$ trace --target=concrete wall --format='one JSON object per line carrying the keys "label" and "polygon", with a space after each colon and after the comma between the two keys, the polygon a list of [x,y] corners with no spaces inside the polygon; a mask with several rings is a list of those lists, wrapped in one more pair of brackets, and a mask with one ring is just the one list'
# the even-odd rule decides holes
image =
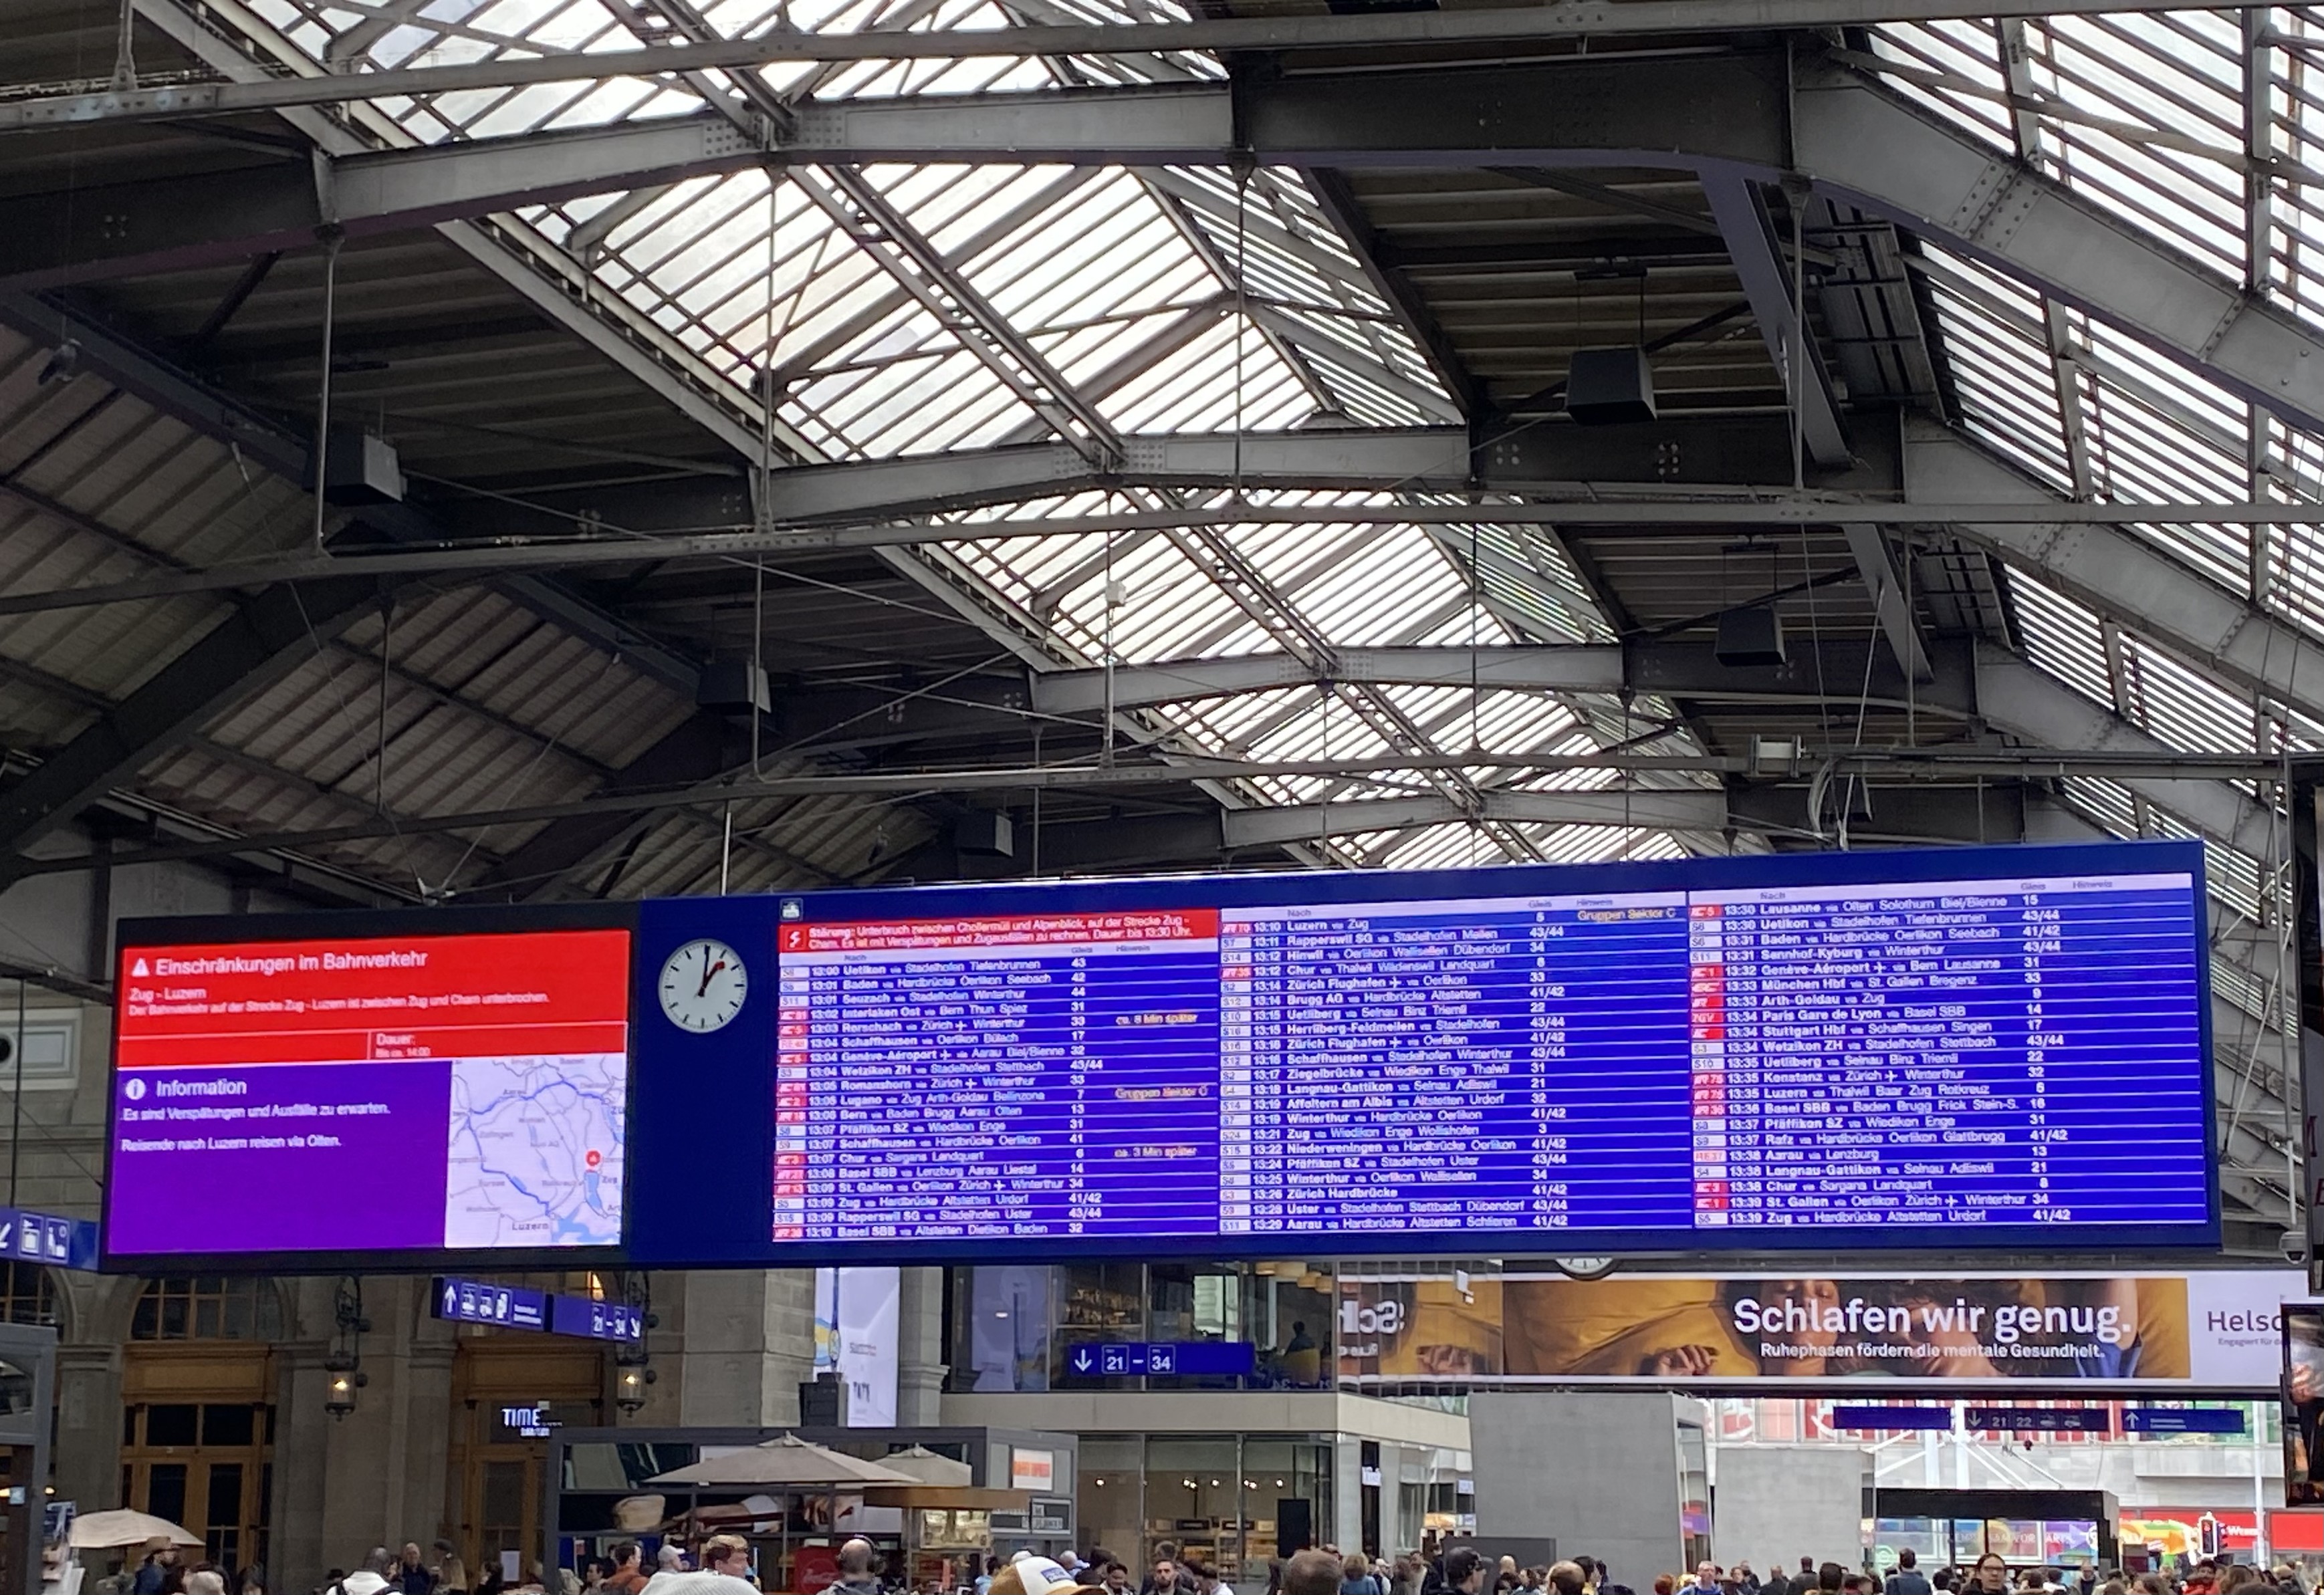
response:
{"label": "concrete wall", "polygon": [[1561,1556],[1589,1554],[1609,1563],[1618,1581],[1644,1590],[1659,1572],[1681,1571],[1683,1564],[1677,1407],[1672,1396],[1655,1393],[1503,1393],[1472,1395],[1469,1415],[1474,1464],[1478,1544],[1489,1553],[1496,1538],[1555,1538]]}
{"label": "concrete wall", "polygon": [[1868,1472],[1868,1454],[1858,1448],[1821,1444],[1738,1446],[1720,1450],[1713,1507],[1713,1555],[1724,1565],[1744,1561],[1763,1572],[1773,1565],[1794,1569],[1802,1555],[1855,1568],[1862,1560],[1862,1489]]}

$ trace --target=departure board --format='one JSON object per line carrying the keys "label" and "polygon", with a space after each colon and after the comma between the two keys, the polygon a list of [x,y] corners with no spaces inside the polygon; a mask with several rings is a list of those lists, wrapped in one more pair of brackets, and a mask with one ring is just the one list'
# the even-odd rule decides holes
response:
{"label": "departure board", "polygon": [[1846,1245],[2215,1241],[2200,855],[2189,844],[1801,856],[1580,870],[1528,867],[1437,875],[1285,876],[818,894],[779,899],[770,1251],[853,1244],[928,1256],[1207,1247],[1221,1256],[1325,1242],[1344,1252],[1475,1244],[1499,1253],[1650,1245],[1727,1249]]}
{"label": "departure board", "polygon": [[[120,930],[104,1258],[124,1268],[443,1269],[478,1258],[560,1267],[576,1255],[642,1268],[1166,1258],[1459,1257],[1931,1248],[1957,1251],[2218,1246],[2206,900],[2200,844],[2149,843],[1805,853],[1420,871],[1297,871],[921,886],[612,903],[132,920]],[[325,1186],[354,1194],[323,1203],[284,1195]]]}

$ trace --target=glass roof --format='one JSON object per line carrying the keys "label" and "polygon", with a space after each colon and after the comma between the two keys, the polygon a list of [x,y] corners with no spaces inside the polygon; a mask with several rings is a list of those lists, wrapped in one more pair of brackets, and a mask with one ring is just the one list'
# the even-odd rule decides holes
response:
{"label": "glass roof", "polygon": [[[2020,157],[2142,231],[2313,325],[2324,321],[2316,247],[2324,238],[2317,146],[2324,118],[2316,70],[2319,14],[2305,7],[1892,26],[1876,29],[1872,42],[1891,85],[1999,152]],[[1924,245],[1923,252],[1964,429],[2062,497],[2324,502],[2324,444],[2253,405],[2176,358],[1978,263]],[[2138,633],[2135,617],[2106,618],[2015,570],[2009,584],[2026,652],[2034,661],[2171,746],[2267,752],[2319,747],[2324,705],[2265,704]],[[2324,525],[2129,527],[2194,572],[2324,641]],[[2068,781],[2070,800],[2117,834],[2189,834],[2188,825],[2112,780]],[[2216,899],[2246,919],[2259,918],[2275,887],[2261,861],[2211,843],[2208,874]],[[2254,1015],[2273,1013],[2273,972],[2217,963],[2215,989]]]}
{"label": "glass roof", "polygon": [[[1458,423],[1462,413],[1298,174],[1276,171],[889,166],[747,172],[529,211],[521,217],[743,394],[775,393],[775,433],[789,456],[810,459],[877,458],[1068,436],[1101,447],[1128,434]],[[971,543],[916,558],[998,603],[1049,658],[1086,665],[1289,650],[1327,668],[1333,650],[1366,645],[1607,640],[1613,635],[1550,535],[1488,524],[1471,530],[1371,525],[1216,528],[1163,535]],[[1019,21],[1169,20],[1187,11],[1143,4],[806,3],[625,5],[619,0],[450,0],[360,9],[313,0],[261,0],[259,13],[314,57],[381,67],[472,61],[506,51],[601,51],[788,25],[815,29],[994,27]],[[1340,686],[1245,696],[1147,713],[1168,747],[1262,761],[1591,750],[1657,719],[1657,707],[1532,693]],[[405,134],[421,143],[697,111],[737,90],[764,98],[975,92],[1220,77],[1214,59],[1185,57],[851,65],[702,77],[693,93],[631,79],[381,102]],[[1482,846],[1491,857],[1615,856],[1675,844],[1627,827],[1485,824],[1368,834],[1355,817],[1316,854],[1350,862],[1419,862]],[[1234,801],[1275,805],[1434,792],[1464,806],[1505,772],[1411,772],[1361,782],[1274,777],[1233,784]],[[1175,502],[1151,493],[1065,497],[1011,512],[1070,515]]]}
{"label": "glass roof", "polygon": [[[1297,173],[931,166],[745,173],[535,210],[522,218],[741,393],[773,392],[775,438],[796,458],[873,458],[1067,435],[1098,449],[1125,433],[1445,423],[1459,410]],[[2324,37],[2308,9],[1882,26],[1859,62],[1997,152],[2021,155],[2145,233],[2319,323],[2323,106],[2310,65]],[[1164,533],[964,544],[913,559],[976,589],[1047,658],[1078,664],[1287,650],[1327,666],[1332,650],[1375,644],[1606,640],[1614,634],[1551,531],[1485,521],[1473,528],[1231,525]],[[1932,302],[1960,427],[2061,496],[2315,500],[2324,493],[2324,441],[2286,427],[2178,362],[1977,262],[1924,245],[1912,257]],[[358,7],[319,0],[258,0],[258,12],[318,60],[385,66],[463,62],[509,51],[613,50],[786,25],[817,30],[984,28],[1020,22],[1172,20],[1187,9],[1139,0],[396,0]],[[1668,705],[1567,696],[1339,685],[1182,705],[1149,717],[1169,747],[1280,759],[1600,747],[1668,719]],[[464,93],[383,105],[407,136],[427,142],[797,99],[1218,78],[1214,59],[1186,54],[1138,58],[862,63]],[[2267,714],[2151,642],[2015,573],[2008,585],[2032,659],[2168,743],[2205,749],[2314,746],[2309,705]],[[2324,547],[2316,526],[2133,528],[2196,571],[2324,640]],[[1509,856],[1605,855],[1673,844],[1622,827],[1463,826],[1367,833],[1353,823],[1323,851],[1349,862],[1428,862],[1486,843]],[[1500,776],[1416,772],[1375,783],[1274,778],[1239,785],[1240,800],[1278,804],[1432,790],[1466,801]],[[2089,817],[2117,831],[2168,832],[2178,823],[2107,782],[2079,781],[2071,796]],[[1079,495],[1011,511],[1072,515],[1179,502],[1154,494]],[[2222,862],[2213,877],[2227,902],[2253,913],[2263,891],[2256,861]],[[1646,749],[1691,748],[1685,731],[1668,729]]]}

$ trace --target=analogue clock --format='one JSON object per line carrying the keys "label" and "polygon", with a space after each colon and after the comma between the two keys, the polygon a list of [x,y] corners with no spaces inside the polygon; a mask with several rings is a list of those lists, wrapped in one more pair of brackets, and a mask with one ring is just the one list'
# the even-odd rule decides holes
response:
{"label": "analogue clock", "polygon": [[748,994],[748,978],[742,960],[731,947],[715,939],[701,938],[686,943],[671,953],[663,966],[659,983],[659,1003],[667,1018],[680,1028],[705,1035],[723,1028],[737,1015]]}
{"label": "analogue clock", "polygon": [[1604,1277],[1614,1271],[1618,1259],[1609,1256],[1577,1256],[1573,1257],[1555,1257],[1551,1259],[1555,1267],[1571,1277],[1582,1280],[1591,1280]]}

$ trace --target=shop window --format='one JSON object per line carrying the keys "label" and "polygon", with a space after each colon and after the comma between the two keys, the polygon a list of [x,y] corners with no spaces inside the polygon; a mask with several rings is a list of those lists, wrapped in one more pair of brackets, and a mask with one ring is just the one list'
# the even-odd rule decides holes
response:
{"label": "shop window", "polygon": [[145,1443],[150,1445],[180,1447],[199,1444],[199,1407],[192,1404],[155,1404],[145,1406]]}
{"label": "shop window", "polygon": [[216,1277],[178,1277],[148,1280],[133,1313],[130,1339],[134,1341],[273,1341],[282,1333],[279,1301],[270,1284],[260,1279]]}
{"label": "shop window", "polygon": [[59,1327],[59,1302],[50,1270],[36,1265],[10,1261],[0,1265],[0,1320],[11,1323]]}
{"label": "shop window", "polygon": [[[1041,1391],[1051,1388],[1053,1347],[1057,1340],[1060,1312],[1057,1295],[1062,1276],[1084,1272],[1038,1266],[974,1267],[955,1271],[947,1295],[953,1315],[948,1389],[984,1391]],[[1107,1338],[1102,1330],[1072,1332],[1094,1341]]]}
{"label": "shop window", "polygon": [[483,1463],[477,1528],[478,1544],[485,1563],[497,1567],[503,1551],[526,1552],[527,1508],[530,1481],[526,1462],[520,1461],[492,1461]]}
{"label": "shop window", "polygon": [[123,1499],[130,1507],[185,1526],[204,1536],[204,1559],[231,1570],[263,1558],[272,1480],[270,1445],[272,1408],[256,1403],[214,1401],[132,1404],[124,1409]]}
{"label": "shop window", "polygon": [[201,1443],[206,1446],[227,1446],[246,1447],[257,1443],[258,1408],[241,1405],[211,1404],[203,1406],[200,1425]]}
{"label": "shop window", "polygon": [[23,1014],[20,1023],[12,1001],[0,1013],[0,1083],[13,1086],[19,1078],[26,1089],[69,1087],[76,1083],[79,1040],[79,1014],[72,1010],[35,1010]]}

